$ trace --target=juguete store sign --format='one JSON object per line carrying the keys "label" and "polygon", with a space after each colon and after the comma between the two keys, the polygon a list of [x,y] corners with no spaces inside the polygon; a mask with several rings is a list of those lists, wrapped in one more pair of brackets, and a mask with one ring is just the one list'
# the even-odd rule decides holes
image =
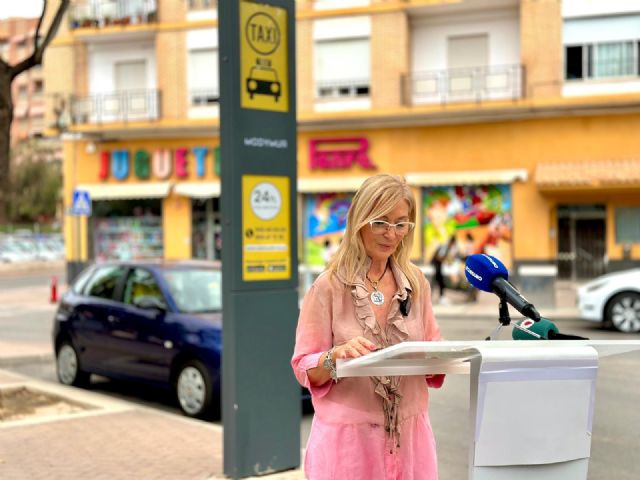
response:
{"label": "juguete store sign", "polygon": [[134,151],[127,149],[101,150],[100,154],[99,179],[106,180],[111,177],[120,181],[124,181],[132,175],[141,180],[147,180],[151,178],[165,180],[174,175],[178,178],[190,177],[190,172],[195,169],[196,177],[201,178],[205,176],[207,168],[207,156],[212,152],[210,168],[215,174],[219,174],[216,159],[219,147],[211,148],[203,146],[190,148],[182,147],[174,149],[157,149],[152,152],[140,148]]}

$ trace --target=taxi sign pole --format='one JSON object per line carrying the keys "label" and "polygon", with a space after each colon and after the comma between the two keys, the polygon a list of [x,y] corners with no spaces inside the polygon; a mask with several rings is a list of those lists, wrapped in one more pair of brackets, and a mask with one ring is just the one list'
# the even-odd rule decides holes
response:
{"label": "taxi sign pole", "polygon": [[295,468],[300,465],[301,390],[291,371],[290,360],[293,351],[298,311],[296,180],[295,6],[294,0],[219,0],[219,25],[221,177],[222,257],[224,311],[222,375],[222,403],[224,434],[224,474],[232,478],[242,478]]}

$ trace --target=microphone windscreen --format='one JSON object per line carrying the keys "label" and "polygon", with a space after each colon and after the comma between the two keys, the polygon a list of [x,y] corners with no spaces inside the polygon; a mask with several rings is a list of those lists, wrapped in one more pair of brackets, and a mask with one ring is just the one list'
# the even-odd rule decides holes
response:
{"label": "microphone windscreen", "polygon": [[542,318],[537,322],[530,319],[524,319],[517,324],[537,334],[542,338],[538,338],[515,327],[512,329],[512,338],[515,340],[548,340],[550,337],[550,332],[559,333],[559,329],[554,323],[547,319]]}
{"label": "microphone windscreen", "polygon": [[508,281],[508,271],[502,262],[495,257],[484,254],[475,254],[468,257],[465,264],[465,275],[470,284],[480,290],[488,292],[492,292],[492,284],[497,277],[501,277]]}

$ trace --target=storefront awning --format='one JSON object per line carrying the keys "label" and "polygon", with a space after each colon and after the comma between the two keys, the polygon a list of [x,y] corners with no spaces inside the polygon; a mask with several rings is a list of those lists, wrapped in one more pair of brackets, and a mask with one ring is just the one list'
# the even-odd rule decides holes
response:
{"label": "storefront awning", "polygon": [[336,178],[328,178],[304,179],[298,178],[297,182],[298,192],[303,193],[347,192],[354,192],[358,190],[367,177],[338,177]]}
{"label": "storefront awning", "polygon": [[483,170],[448,172],[431,172],[409,173],[405,175],[408,183],[414,186],[443,186],[466,185],[508,184],[518,181],[526,181],[528,177],[528,173],[526,169],[512,169],[508,170]]}
{"label": "storefront awning", "polygon": [[600,188],[611,187],[634,187],[640,185],[640,159],[633,160],[609,160],[586,162],[558,163],[544,163],[538,164],[535,174],[535,180],[537,187],[541,190],[568,189]]}
{"label": "storefront awning", "polygon": [[134,183],[112,184],[93,184],[77,185],[76,189],[81,190],[88,191],[90,196],[91,200],[109,200],[130,199],[153,198],[163,198],[168,196],[171,186],[171,182],[158,182],[156,183]]}
{"label": "storefront awning", "polygon": [[173,190],[175,194],[181,195],[193,198],[203,199],[220,197],[221,191],[220,182],[187,182],[185,183],[180,183],[175,186]]}

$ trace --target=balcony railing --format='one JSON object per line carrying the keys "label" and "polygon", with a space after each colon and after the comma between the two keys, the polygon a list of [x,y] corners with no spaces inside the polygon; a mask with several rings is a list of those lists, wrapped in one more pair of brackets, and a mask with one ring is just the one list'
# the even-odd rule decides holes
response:
{"label": "balcony railing", "polygon": [[356,98],[361,97],[368,97],[370,92],[370,83],[369,79],[352,79],[348,80],[326,81],[320,81],[316,83],[316,94],[318,99]]}
{"label": "balcony railing", "polygon": [[443,104],[459,102],[481,102],[494,100],[519,99],[524,96],[524,81],[525,71],[522,65],[510,65],[488,66],[419,72],[415,72],[410,75],[404,76],[403,83],[405,103],[410,105],[439,103]]}
{"label": "balcony railing", "polygon": [[97,124],[119,122],[128,122],[160,119],[160,90],[130,90],[126,91],[92,95],[85,97],[72,97],[70,104],[71,120],[73,124]]}
{"label": "balcony railing", "polygon": [[70,29],[85,28],[99,28],[111,25],[123,25],[153,23],[157,21],[157,0],[105,0],[100,2],[86,2],[75,4],[71,7],[69,18],[70,18]]}

